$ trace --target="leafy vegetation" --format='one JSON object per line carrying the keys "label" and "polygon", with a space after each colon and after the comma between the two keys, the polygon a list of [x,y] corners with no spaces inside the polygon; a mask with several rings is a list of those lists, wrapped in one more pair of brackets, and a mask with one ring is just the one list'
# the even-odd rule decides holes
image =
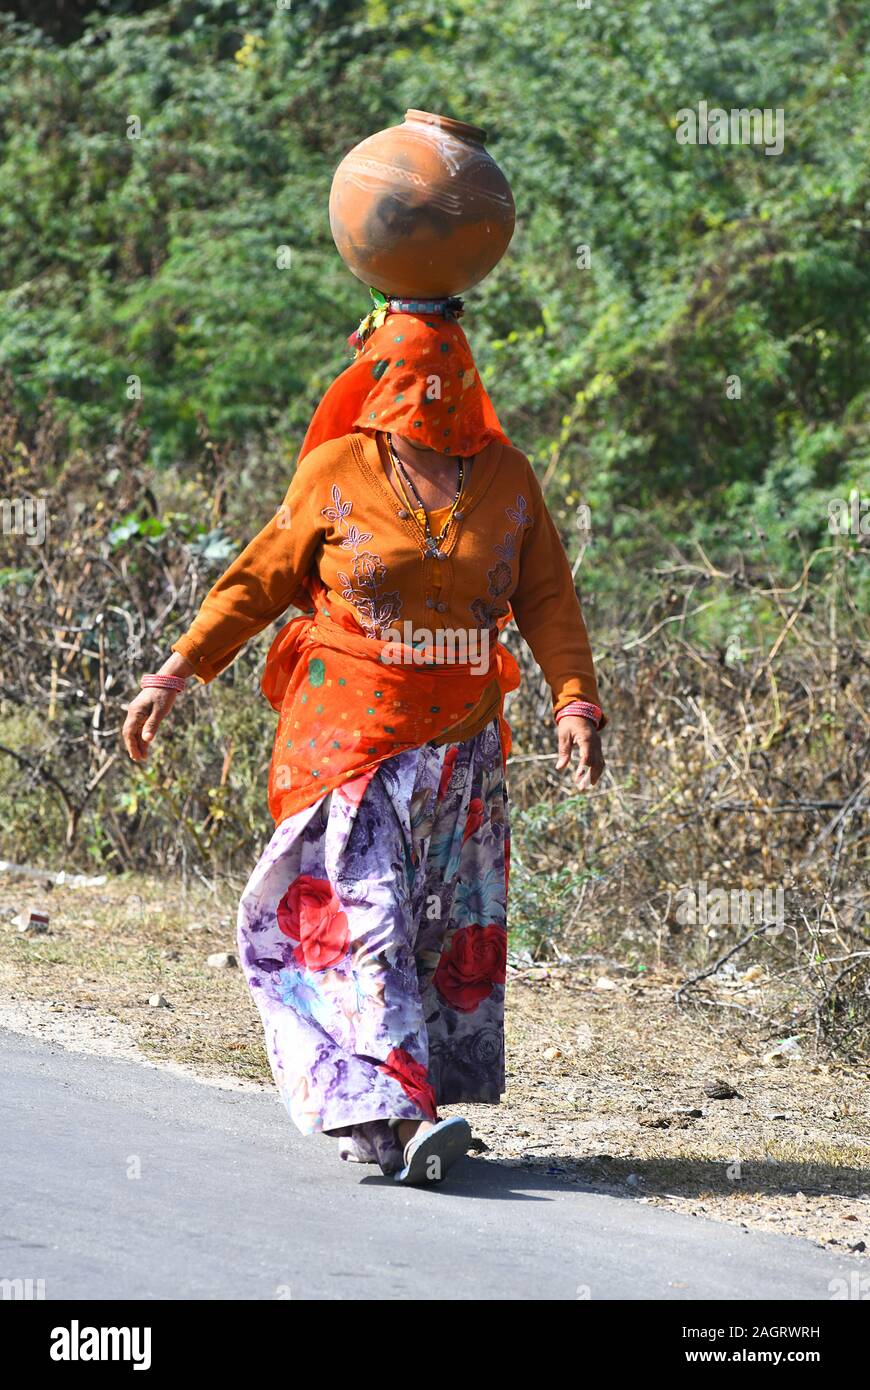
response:
{"label": "leafy vegetation", "polygon": [[[8,21],[0,111],[3,305],[0,359],[14,376],[20,409],[31,418],[50,394],[78,442],[99,439],[116,428],[139,389],[155,462],[181,465],[198,453],[198,422],[224,444],[274,430],[294,456],[313,406],[345,358],[345,336],[365,307],[364,294],[334,254],[326,212],[330,176],[341,155],[363,135],[399,119],[410,104],[483,123],[515,190],[520,219],[514,244],[498,271],[469,299],[467,326],[507,427],[569,498],[581,495],[607,527],[623,505],[664,508],[675,495],[704,500],[683,523],[708,531],[748,515],[757,494],[762,528],[786,538],[820,528],[819,497],[867,478],[870,272],[866,207],[870,150],[869,13],[858,3],[687,0],[677,8],[659,0],[620,6],[539,5],[526,0],[323,1],[291,6],[171,0],[132,16],[122,4],[95,9],[81,38],[63,45]],[[783,108],[786,136],[780,156],[746,145],[680,145],[676,112],[701,100],[724,107]],[[726,377],[740,376],[742,398],[726,398]],[[278,268],[279,248],[290,247],[290,267]]]}

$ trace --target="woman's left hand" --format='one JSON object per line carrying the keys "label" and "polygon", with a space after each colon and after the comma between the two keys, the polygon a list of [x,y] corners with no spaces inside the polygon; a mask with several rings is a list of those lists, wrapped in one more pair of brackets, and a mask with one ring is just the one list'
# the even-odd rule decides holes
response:
{"label": "woman's left hand", "polygon": [[605,767],[599,732],[593,722],[582,717],[570,715],[558,720],[558,755],[555,767],[558,772],[570,765],[573,746],[579,750],[579,765],[574,773],[578,791],[586,791],[597,784]]}

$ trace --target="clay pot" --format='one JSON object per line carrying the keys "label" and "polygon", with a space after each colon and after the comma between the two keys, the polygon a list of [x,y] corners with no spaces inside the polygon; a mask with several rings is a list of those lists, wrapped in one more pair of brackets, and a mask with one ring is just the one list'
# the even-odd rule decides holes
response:
{"label": "clay pot", "polygon": [[351,150],[338,167],[333,180],[329,205],[330,225],[339,253],[353,274],[368,285],[394,296],[426,298],[458,294],[480,282],[500,260],[510,242],[515,222],[515,205],[506,177],[484,147],[486,131],[444,116],[408,109],[404,122],[367,138]]}

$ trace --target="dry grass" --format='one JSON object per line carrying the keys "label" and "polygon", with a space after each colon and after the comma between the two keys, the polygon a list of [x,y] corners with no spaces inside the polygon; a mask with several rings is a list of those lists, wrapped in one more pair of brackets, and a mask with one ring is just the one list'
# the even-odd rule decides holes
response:
{"label": "dry grass", "polygon": [[[662,592],[642,619],[632,611],[601,653],[602,699],[612,721],[603,738],[608,769],[591,799],[576,798],[540,752],[547,694],[526,656],[526,685],[509,712],[519,752],[511,767],[514,920],[539,935],[539,959],[554,960],[596,950],[635,967],[680,970],[692,1002],[707,1009],[720,1029],[810,1032],[844,1060],[866,1063],[870,1050],[870,670],[863,548],[838,544],[812,552],[789,580],[749,571],[738,556],[726,570],[714,567],[704,554],[657,556]],[[775,931],[764,925],[756,908],[686,920],[687,898],[698,903],[703,892],[732,902],[766,893],[777,906]],[[771,984],[764,990],[721,992],[751,968]]]}
{"label": "dry grass", "polygon": [[[19,880],[4,883],[1,902],[17,908],[40,905],[50,913],[50,934],[24,938],[7,921],[0,939],[0,989],[9,997],[111,1015],[133,1028],[140,1051],[156,1060],[180,1062],[207,1073],[219,1072],[261,1081],[269,1078],[258,1019],[239,969],[211,969],[205,961],[212,952],[235,951],[235,904],[229,896],[222,903],[203,888],[184,889],[179,881],[130,876],[117,879],[98,889],[57,888],[50,892]],[[156,992],[165,996],[168,1008],[152,1008],[147,999]]]}
{"label": "dry grass", "polygon": [[[637,980],[599,963],[587,975],[561,968],[522,973],[513,983],[508,1024],[509,1084],[506,1107],[478,1112],[476,1128],[497,1157],[520,1162],[645,1201],[765,1229],[806,1236],[844,1252],[863,1241],[870,1247],[870,1124],[866,1103],[866,1076],[859,1070],[817,1058],[805,1049],[794,1062],[769,1056],[776,1048],[751,1037],[720,1037],[699,1013],[678,1013],[673,1000],[679,977],[666,971]],[[729,1081],[739,1095],[729,1100],[710,1099],[703,1088],[719,1080]],[[602,976],[617,986],[607,990],[597,987]]]}

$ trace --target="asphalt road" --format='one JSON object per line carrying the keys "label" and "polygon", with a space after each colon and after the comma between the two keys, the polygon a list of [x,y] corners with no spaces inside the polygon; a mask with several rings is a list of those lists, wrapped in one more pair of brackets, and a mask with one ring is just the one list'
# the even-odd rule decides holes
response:
{"label": "asphalt road", "polygon": [[462,1161],[443,1189],[399,1189],[372,1167],[339,1163],[332,1140],[299,1137],[275,1095],[221,1090],[151,1067],[75,1053],[0,1030],[0,1278],[43,1279],[46,1299],[595,1299],[829,1299],[829,1280],[854,1271],[854,1263],[804,1242],[668,1212],[476,1157]]}

